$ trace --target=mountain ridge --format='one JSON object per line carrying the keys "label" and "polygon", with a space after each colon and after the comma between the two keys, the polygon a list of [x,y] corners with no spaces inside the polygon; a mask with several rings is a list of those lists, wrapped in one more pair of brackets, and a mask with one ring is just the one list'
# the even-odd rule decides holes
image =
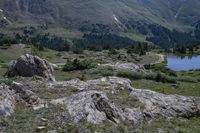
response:
{"label": "mountain ridge", "polygon": [[[164,1],[160,0],[112,0],[108,1],[104,0],[62,0],[13,0],[2,0],[0,3],[0,8],[3,12],[5,18],[0,20],[5,22],[4,27],[12,31],[16,29],[32,26],[44,25],[49,28],[56,29],[60,28],[65,32],[71,30],[75,35],[71,38],[75,38],[77,32],[82,34],[90,32],[95,31],[106,33],[119,33],[123,32],[127,33],[140,34],[144,35],[148,37],[152,37],[153,30],[158,28],[163,31],[170,36],[168,32],[173,32],[173,30],[180,32],[180,34],[184,33],[191,34],[191,36],[199,22],[200,18],[200,0],[176,0],[178,1],[168,0]],[[55,30],[52,31],[53,34],[60,34],[54,32]],[[63,36],[68,36],[68,34],[64,34]]]}
{"label": "mountain ridge", "polygon": [[[179,25],[189,25],[189,26],[198,21],[200,14],[197,12],[199,8],[200,2],[199,0],[179,0],[175,2],[171,0],[168,0],[164,2],[161,0],[152,0],[154,1],[144,0],[139,1],[137,0],[118,0],[104,1],[96,0],[98,1],[89,0],[85,1],[79,0],[67,0],[69,1],[59,0],[54,1],[52,0],[36,0],[38,1],[30,0],[15,0],[15,2],[8,0],[3,0],[0,4],[0,9],[4,10],[9,17],[13,12],[15,17],[21,17],[22,24],[34,20],[37,24],[40,20],[44,21],[48,21],[54,23],[58,23],[62,25],[73,23],[79,23],[86,22],[90,23],[114,24],[126,23],[128,19],[128,21],[142,21],[152,23],[156,23],[166,27],[171,25],[172,27],[176,27]],[[190,8],[192,4],[194,8]]]}

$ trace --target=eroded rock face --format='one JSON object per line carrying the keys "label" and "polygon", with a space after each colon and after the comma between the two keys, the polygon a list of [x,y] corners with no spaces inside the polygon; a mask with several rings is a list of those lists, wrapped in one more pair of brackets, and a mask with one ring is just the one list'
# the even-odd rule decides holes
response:
{"label": "eroded rock face", "polygon": [[23,84],[15,82],[13,82],[10,87],[10,89],[14,91],[15,93],[15,97],[16,101],[24,103],[26,106],[31,107],[35,110],[42,108],[47,106],[44,100],[40,99],[35,93],[29,90],[29,87],[31,86],[24,86]]}
{"label": "eroded rock face", "polygon": [[148,90],[137,89],[133,89],[130,95],[131,97],[135,97],[136,98],[144,105],[144,109],[143,112],[146,117],[150,118],[154,118],[158,116],[161,116],[166,118],[177,117],[184,117],[188,118],[193,116],[200,115],[200,110],[198,101],[193,97],[180,96],[176,95],[166,95],[152,91]]}
{"label": "eroded rock face", "polygon": [[109,120],[115,123],[118,123],[120,119],[124,118],[123,117],[122,112],[123,111],[114,106],[116,105],[111,104],[106,96],[103,92],[99,91],[85,91],[87,92],[82,92],[78,93],[66,98],[54,100],[51,102],[54,104],[65,104],[74,122],[77,123],[81,121],[82,120],[86,120],[93,123],[97,124],[100,123],[105,120]]}
{"label": "eroded rock face", "polygon": [[9,89],[9,87],[3,84],[0,84],[0,115],[3,116],[7,116],[11,115],[14,111],[16,102],[15,100],[15,96],[13,91]]}
{"label": "eroded rock face", "polygon": [[25,54],[27,55],[22,56],[15,61],[14,61],[12,65],[9,69],[6,74],[9,77],[19,76],[26,77],[31,77],[37,75],[35,76],[40,76],[46,79],[53,81],[55,81],[55,78],[53,76],[53,68],[47,61],[42,59],[37,56],[32,56],[34,55]]}

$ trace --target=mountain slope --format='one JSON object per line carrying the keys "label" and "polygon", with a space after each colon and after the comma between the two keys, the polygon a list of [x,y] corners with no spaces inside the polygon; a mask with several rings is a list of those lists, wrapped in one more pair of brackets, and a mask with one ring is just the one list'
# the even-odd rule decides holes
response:
{"label": "mountain slope", "polygon": [[45,20],[49,22],[64,25],[74,24],[79,25],[83,22],[95,23],[112,24],[117,23],[119,26],[128,21],[144,21],[150,23],[155,23],[160,24],[164,26],[176,27],[179,25],[191,25],[199,19],[200,15],[199,9],[200,9],[200,0],[176,0],[178,1],[170,0],[115,0],[79,0],[24,0],[2,0],[0,3],[0,8],[6,12],[6,14],[14,20],[13,16],[20,17],[19,21],[25,23],[35,23],[42,22]]}
{"label": "mountain slope", "polygon": [[112,0],[47,0],[0,0],[0,9],[3,10],[4,16],[7,20],[8,25],[10,25],[6,27],[12,27],[6,29],[13,29],[11,28],[19,29],[19,27],[31,26],[40,25],[46,25],[50,28],[58,28],[66,30],[78,30],[78,32],[86,32],[96,30],[100,31],[105,29],[105,32],[131,32],[137,34],[151,35],[153,32],[148,30],[157,29],[157,24],[163,32],[163,28],[169,33],[173,28],[180,32],[190,32],[195,29],[195,25],[199,23],[200,17],[200,0],[164,0]]}

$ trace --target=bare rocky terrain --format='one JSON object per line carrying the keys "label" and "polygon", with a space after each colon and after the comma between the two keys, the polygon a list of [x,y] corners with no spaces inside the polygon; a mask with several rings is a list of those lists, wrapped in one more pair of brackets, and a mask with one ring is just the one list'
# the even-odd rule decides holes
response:
{"label": "bare rocky terrain", "polygon": [[[19,105],[22,104],[25,108],[29,108],[31,112],[38,111],[41,116],[45,112],[46,116],[41,117],[42,121],[47,121],[48,125],[38,126],[36,130],[39,131],[58,131],[57,124],[60,126],[67,124],[74,125],[80,124],[84,121],[99,126],[106,122],[110,123],[112,125],[119,125],[124,122],[128,122],[129,126],[138,124],[146,121],[149,122],[160,117],[169,120],[177,117],[182,118],[187,118],[198,117],[200,114],[200,104],[197,97],[174,95],[169,95],[160,93],[146,89],[138,89],[133,87],[130,79],[113,76],[104,77],[92,80],[88,80],[82,81],[78,79],[74,79],[67,81],[54,81],[53,71],[52,66],[46,61],[36,56],[29,55],[22,56],[16,60],[8,70],[7,75],[11,76],[10,72],[15,74],[12,76],[18,76],[10,86],[3,84],[0,85],[0,116],[9,117],[15,116]],[[0,129],[3,131],[8,131],[4,125],[0,125]],[[51,117],[48,115],[54,115],[54,119],[42,118],[45,117]],[[138,130],[130,129],[125,132],[134,132]],[[135,67],[137,71],[141,67]],[[141,71],[145,71],[142,67]],[[55,109],[61,109],[56,111]],[[87,132],[85,129],[83,132]],[[102,129],[101,132],[105,132]]]}

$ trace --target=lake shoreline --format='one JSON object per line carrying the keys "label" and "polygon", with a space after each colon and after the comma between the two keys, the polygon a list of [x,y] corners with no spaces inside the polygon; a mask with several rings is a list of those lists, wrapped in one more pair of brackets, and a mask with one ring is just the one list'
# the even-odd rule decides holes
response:
{"label": "lake shoreline", "polygon": [[165,58],[166,56],[162,54],[155,54],[160,58],[158,60],[150,64],[151,65],[159,64],[164,62],[165,60]]}
{"label": "lake shoreline", "polygon": [[188,56],[183,57],[182,55],[181,57],[171,54],[169,55],[167,55],[167,63],[166,67],[172,70],[177,71],[187,71],[200,69],[200,55]]}

